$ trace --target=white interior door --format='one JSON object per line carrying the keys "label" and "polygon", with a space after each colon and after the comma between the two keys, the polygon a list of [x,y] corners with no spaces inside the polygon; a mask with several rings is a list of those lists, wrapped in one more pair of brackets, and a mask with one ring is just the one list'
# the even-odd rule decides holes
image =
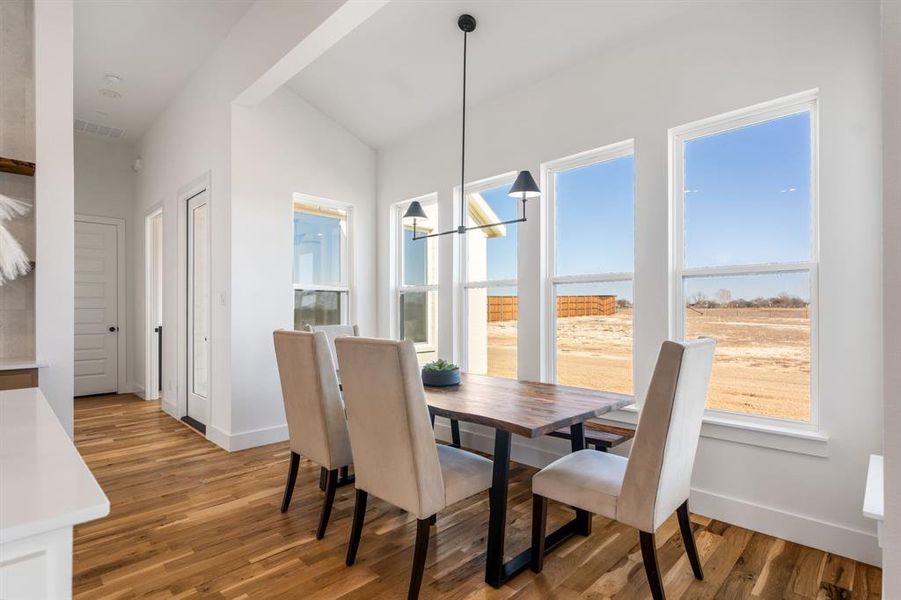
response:
{"label": "white interior door", "polygon": [[145,397],[150,400],[158,399],[162,390],[161,360],[162,324],[162,270],[163,248],[162,213],[159,212],[147,219],[146,231],[148,235],[147,262],[147,279],[146,302],[148,314],[147,320],[148,352],[149,371],[145,388]]}
{"label": "white interior door", "polygon": [[75,335],[74,362],[75,396],[94,394],[117,392],[118,367],[118,232],[115,224],[75,221],[75,314],[74,329]]}
{"label": "white interior door", "polygon": [[209,396],[210,348],[209,344],[210,322],[210,262],[209,239],[209,209],[207,192],[205,191],[190,199],[187,204],[188,262],[187,285],[188,328],[187,335],[188,352],[187,377],[187,416],[202,424],[206,425],[209,413]]}

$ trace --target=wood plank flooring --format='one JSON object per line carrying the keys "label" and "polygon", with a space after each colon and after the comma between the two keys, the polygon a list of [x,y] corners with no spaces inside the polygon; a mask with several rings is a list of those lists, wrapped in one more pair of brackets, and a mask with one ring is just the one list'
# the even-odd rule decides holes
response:
{"label": "wood plank flooring", "polygon": [[[317,467],[303,460],[291,507],[285,515],[279,509],[290,454],[285,442],[229,454],[159,410],[159,404],[124,395],[75,400],[76,444],[111,501],[110,517],[75,528],[74,587],[76,599],[115,598],[250,598],[360,599],[405,597],[415,534],[414,518],[372,497],[356,566],[347,569],[344,560],[353,502],[353,486],[339,489],[326,538],[314,540],[321,499]],[[548,557],[544,572],[538,577],[527,571],[496,591],[483,583],[488,507],[487,492],[442,511],[431,540],[421,597],[454,599],[601,598],[628,600],[650,598],[635,530],[596,516],[591,537],[573,539]],[[658,532],[659,554],[668,599],[879,599],[882,571],[864,564],[698,516],[692,516],[706,580],[694,581],[674,517]],[[518,551],[529,543],[531,498],[529,481],[535,469],[513,465],[510,498],[507,551]],[[570,518],[569,510],[551,502],[549,529]]]}

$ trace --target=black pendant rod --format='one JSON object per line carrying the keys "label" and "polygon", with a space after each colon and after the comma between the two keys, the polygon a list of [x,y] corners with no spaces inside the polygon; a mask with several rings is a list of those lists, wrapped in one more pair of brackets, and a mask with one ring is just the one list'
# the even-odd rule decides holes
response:
{"label": "black pendant rod", "polygon": [[468,33],[464,28],[463,60],[462,113],[462,131],[461,154],[461,218],[459,228],[466,228],[466,218],[465,220],[467,199],[465,191],[465,154],[466,132],[466,81],[467,59],[467,45]]}

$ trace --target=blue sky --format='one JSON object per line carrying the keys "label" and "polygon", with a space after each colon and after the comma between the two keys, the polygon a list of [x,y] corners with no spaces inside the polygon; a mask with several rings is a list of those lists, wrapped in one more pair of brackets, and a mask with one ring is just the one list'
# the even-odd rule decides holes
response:
{"label": "blue sky", "polygon": [[[692,140],[685,144],[685,267],[696,267],[801,261],[810,259],[810,114],[803,113]],[[634,270],[634,158],[627,156],[560,173],[556,179],[557,275],[626,272]],[[691,279],[686,285],[686,298],[698,292],[714,298],[720,289],[729,289],[733,298],[770,297],[783,292],[809,299],[809,279],[805,273],[743,277]],[[517,275],[516,253],[518,226],[507,226],[507,236],[488,240],[488,279],[515,279]],[[502,221],[518,217],[519,202],[507,196],[508,185],[483,192],[483,196]],[[613,293],[632,300],[631,283],[560,286],[559,294]]]}

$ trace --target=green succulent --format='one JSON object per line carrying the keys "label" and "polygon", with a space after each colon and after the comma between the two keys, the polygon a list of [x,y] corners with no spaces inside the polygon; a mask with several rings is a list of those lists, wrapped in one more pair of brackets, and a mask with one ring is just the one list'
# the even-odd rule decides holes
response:
{"label": "green succulent", "polygon": [[458,366],[443,359],[439,359],[429,363],[423,366],[424,370],[433,371],[450,371],[458,369]]}

